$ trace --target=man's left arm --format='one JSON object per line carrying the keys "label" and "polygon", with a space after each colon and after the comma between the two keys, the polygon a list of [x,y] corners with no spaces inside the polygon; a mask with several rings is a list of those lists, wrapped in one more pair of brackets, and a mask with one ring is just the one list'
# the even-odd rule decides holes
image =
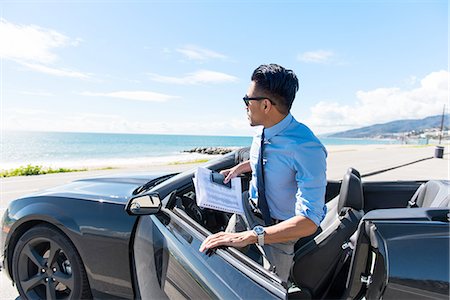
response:
{"label": "man's left arm", "polygon": [[[296,216],[272,226],[265,227],[264,243],[267,244],[284,242],[297,239],[301,237],[308,236],[314,233],[317,229],[317,225],[309,219],[303,216]],[[221,246],[230,246],[238,248],[244,247],[250,244],[257,243],[257,235],[251,230],[235,233],[221,232],[208,236],[203,242],[199,249],[200,252]]]}
{"label": "man's left arm", "polygon": [[317,144],[312,143],[301,148],[301,151],[294,153],[294,170],[296,174],[297,190],[296,196],[295,211],[295,216],[304,216],[319,226],[324,217],[326,212],[325,201],[325,195],[327,182],[326,177],[326,150]]}

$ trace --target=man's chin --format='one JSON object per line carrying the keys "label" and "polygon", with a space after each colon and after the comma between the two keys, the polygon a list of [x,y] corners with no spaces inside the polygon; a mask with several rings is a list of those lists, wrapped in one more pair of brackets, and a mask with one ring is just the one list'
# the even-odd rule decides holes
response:
{"label": "man's chin", "polygon": [[250,116],[247,116],[248,121],[250,126],[252,127],[257,126],[261,125],[259,124],[258,124],[253,120],[252,120]]}

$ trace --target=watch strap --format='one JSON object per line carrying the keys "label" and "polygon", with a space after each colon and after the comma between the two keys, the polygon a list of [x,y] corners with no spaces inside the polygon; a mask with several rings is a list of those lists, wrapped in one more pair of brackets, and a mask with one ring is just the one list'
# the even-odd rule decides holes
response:
{"label": "watch strap", "polygon": [[264,246],[264,233],[265,235],[264,231],[262,234],[257,235],[258,241],[258,245],[260,246]]}

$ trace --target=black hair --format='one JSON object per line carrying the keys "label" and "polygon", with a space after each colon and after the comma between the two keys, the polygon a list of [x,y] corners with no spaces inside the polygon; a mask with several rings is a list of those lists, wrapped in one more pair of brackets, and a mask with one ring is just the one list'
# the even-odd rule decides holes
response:
{"label": "black hair", "polygon": [[288,113],[290,110],[296,94],[299,88],[299,83],[296,74],[291,70],[285,68],[277,64],[264,64],[256,68],[251,76],[251,80],[255,82],[257,88],[267,93],[275,98],[274,100],[280,107],[280,112],[284,113]]}

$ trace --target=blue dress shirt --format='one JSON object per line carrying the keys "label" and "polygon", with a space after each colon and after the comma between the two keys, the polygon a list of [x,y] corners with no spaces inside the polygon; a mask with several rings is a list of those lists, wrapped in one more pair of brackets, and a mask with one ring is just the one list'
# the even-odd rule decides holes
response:
{"label": "blue dress shirt", "polygon": [[[326,188],[326,164],[327,150],[307,126],[296,121],[290,113],[284,119],[272,127],[264,129],[265,136],[263,161],[264,165],[265,191],[271,217],[280,220],[285,220],[295,216],[305,216],[319,226],[325,215],[326,209],[324,197]],[[250,183],[249,193],[253,201],[257,202],[258,194],[257,185],[256,166],[258,159],[262,129],[253,139],[250,154],[250,163],[252,171],[252,179]]]}

